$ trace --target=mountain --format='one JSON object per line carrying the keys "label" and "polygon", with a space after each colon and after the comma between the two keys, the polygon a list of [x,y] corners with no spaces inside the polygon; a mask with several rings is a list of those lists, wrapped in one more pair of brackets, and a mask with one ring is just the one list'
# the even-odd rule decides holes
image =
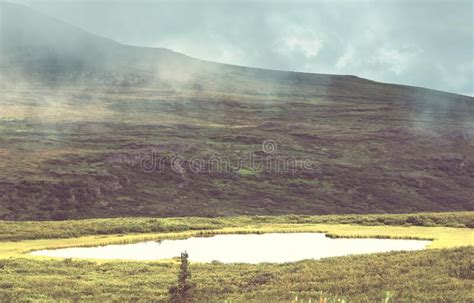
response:
{"label": "mountain", "polygon": [[14,72],[31,80],[37,78],[61,83],[88,79],[92,75],[104,77],[100,80],[124,77],[139,73],[143,77],[155,67],[151,65],[169,64],[176,60],[186,61],[186,57],[165,49],[155,49],[137,48],[126,46],[105,38],[99,37],[69,25],[61,21],[47,17],[25,6],[7,3],[0,3],[1,23],[1,62],[3,71]]}
{"label": "mountain", "polygon": [[[428,211],[474,210],[474,103],[471,97],[414,87],[380,83],[352,76],[314,74],[257,69],[202,61],[166,49],[128,46],[89,33],[20,5],[0,3],[0,14],[0,219],[32,220],[128,216],[220,216],[243,214],[393,213]],[[160,165],[150,170],[150,158]]]}
{"label": "mountain", "polygon": [[[87,32],[58,20],[48,17],[25,6],[8,3],[0,3],[1,22],[0,27],[0,60],[1,72],[8,75],[5,80],[12,79],[15,74],[20,77],[17,79],[40,80],[47,83],[60,84],[74,83],[114,85],[126,86],[181,87],[195,89],[217,90],[226,92],[257,93],[275,92],[285,94],[340,96],[356,97],[361,96],[385,97],[389,94],[396,97],[403,97],[416,95],[420,96],[429,92],[431,98],[445,98],[445,93],[404,86],[387,85],[352,76],[326,75],[266,70],[221,64],[199,60],[162,48],[152,48],[129,46]],[[450,98],[457,98],[454,94]]]}

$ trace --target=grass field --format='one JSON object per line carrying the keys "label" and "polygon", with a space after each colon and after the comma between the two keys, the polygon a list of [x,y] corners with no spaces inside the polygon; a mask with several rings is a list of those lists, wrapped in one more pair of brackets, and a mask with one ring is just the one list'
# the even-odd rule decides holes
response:
{"label": "grass field", "polygon": [[[321,292],[326,296],[343,298],[348,302],[380,302],[388,290],[397,302],[468,302],[473,299],[472,290],[474,284],[472,257],[474,250],[474,230],[464,226],[474,216],[472,212],[456,213],[431,213],[412,215],[322,216],[243,217],[225,218],[106,219],[50,222],[1,222],[0,263],[0,301],[25,302],[35,301],[88,302],[154,301],[159,302],[168,300],[167,290],[176,280],[178,265],[176,260],[167,260],[138,262],[114,260],[93,260],[63,259],[25,255],[30,250],[76,246],[90,246],[114,243],[126,243],[154,239],[164,239],[225,233],[300,232],[326,232],[333,237],[379,237],[429,239],[433,240],[426,250],[414,252],[399,252],[331,258],[315,261],[310,260],[284,264],[253,264],[191,263],[192,280],[196,285],[193,297],[196,302],[289,302],[298,296],[299,300],[319,300]],[[24,233],[30,230],[38,230],[28,240]],[[145,222],[162,229],[151,232]],[[111,228],[100,233],[100,228],[106,226]],[[67,234],[74,229],[76,234]]]}

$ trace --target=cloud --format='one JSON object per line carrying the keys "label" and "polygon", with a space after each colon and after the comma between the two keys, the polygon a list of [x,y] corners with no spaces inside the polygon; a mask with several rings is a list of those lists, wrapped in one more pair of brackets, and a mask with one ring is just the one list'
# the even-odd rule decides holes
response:
{"label": "cloud", "polygon": [[346,67],[350,65],[350,64],[354,59],[354,54],[355,52],[353,47],[351,46],[349,46],[343,54],[343,55],[338,57],[336,64],[336,66],[335,66],[338,71],[342,71],[346,69]]}
{"label": "cloud", "polygon": [[385,48],[385,47],[377,50],[375,57],[376,64],[380,64],[382,68],[397,75],[403,74],[413,63],[412,61],[420,54],[423,52],[422,50],[406,48],[396,49],[398,48]]}
{"label": "cloud", "polygon": [[300,52],[304,57],[308,59],[312,59],[317,56],[319,52],[323,45],[323,41],[319,38],[317,33],[313,31],[300,27],[293,26],[275,44],[279,50],[284,56],[288,52]]}

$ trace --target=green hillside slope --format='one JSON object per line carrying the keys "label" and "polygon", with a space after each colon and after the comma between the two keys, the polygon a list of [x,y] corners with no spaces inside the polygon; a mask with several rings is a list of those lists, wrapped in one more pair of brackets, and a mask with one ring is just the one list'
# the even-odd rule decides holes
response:
{"label": "green hillside slope", "polygon": [[[419,88],[379,83],[351,76],[337,76],[261,70],[200,61],[168,50],[126,46],[98,37],[36,13],[22,6],[1,4],[1,17],[0,154],[0,219],[26,220],[134,216],[224,216],[242,214],[398,213],[428,211],[474,210],[474,98]],[[144,161],[152,157],[160,165],[151,171]]]}

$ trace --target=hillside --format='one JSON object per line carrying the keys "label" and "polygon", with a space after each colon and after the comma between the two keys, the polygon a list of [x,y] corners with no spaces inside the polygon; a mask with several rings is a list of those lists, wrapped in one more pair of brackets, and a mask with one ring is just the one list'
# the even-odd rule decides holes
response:
{"label": "hillside", "polygon": [[[413,87],[380,83],[356,77],[263,70],[201,61],[169,50],[127,46],[86,32],[22,6],[2,3],[0,31],[0,219],[27,220],[132,216],[224,216],[242,214],[404,213],[409,212],[474,210],[474,99],[470,97]],[[294,164],[298,169],[256,168],[249,164],[249,158],[268,159]],[[146,170],[141,163],[152,155],[162,163],[161,169]],[[270,142],[272,150],[262,150],[262,142]],[[211,160],[217,158],[224,164],[216,168]],[[196,163],[203,165],[201,171],[196,171]],[[305,160],[308,167],[300,168]]]}

